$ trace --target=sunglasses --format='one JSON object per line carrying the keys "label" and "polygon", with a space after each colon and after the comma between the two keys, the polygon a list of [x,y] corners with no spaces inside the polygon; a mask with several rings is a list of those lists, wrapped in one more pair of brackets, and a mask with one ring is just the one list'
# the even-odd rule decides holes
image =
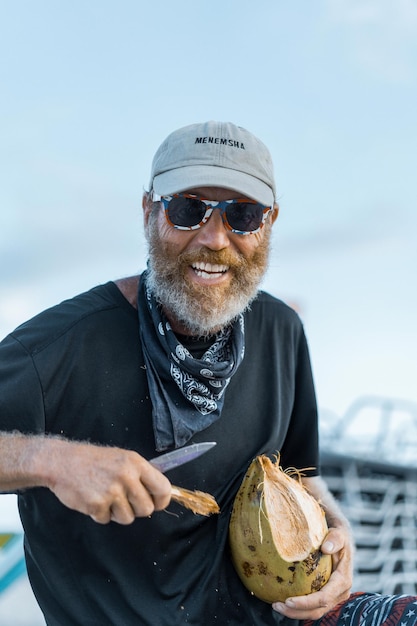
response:
{"label": "sunglasses", "polygon": [[190,194],[180,193],[169,196],[160,196],[154,193],[153,201],[162,203],[165,212],[165,216],[169,224],[179,230],[197,230],[207,222],[215,209],[220,209],[223,222],[226,228],[235,233],[242,235],[248,235],[256,233],[263,227],[272,207],[261,204],[255,201],[244,199],[235,199],[223,201],[213,201]]}

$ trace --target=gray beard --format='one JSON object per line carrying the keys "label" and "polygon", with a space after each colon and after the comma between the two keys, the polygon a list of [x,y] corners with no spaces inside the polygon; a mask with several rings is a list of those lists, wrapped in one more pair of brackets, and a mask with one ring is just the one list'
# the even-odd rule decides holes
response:
{"label": "gray beard", "polygon": [[[234,321],[237,316],[247,310],[257,294],[260,283],[266,270],[269,253],[270,229],[266,224],[263,240],[250,259],[246,259],[233,253],[230,265],[233,272],[232,281],[227,289],[221,286],[203,287],[191,283],[184,278],[184,267],[190,263],[190,254],[174,256],[169,249],[169,245],[164,245],[159,236],[157,226],[151,219],[148,235],[149,241],[148,285],[170,321],[179,324],[186,334],[202,337],[213,334]],[[192,253],[193,260],[203,260],[220,264],[226,261],[222,252],[217,253],[207,249]]]}
{"label": "gray beard", "polygon": [[213,304],[209,309],[200,303],[196,296],[185,291],[183,286],[168,283],[154,271],[151,260],[148,267],[148,285],[156,299],[161,305],[165,312],[187,330],[187,334],[204,337],[213,334],[222,328],[232,323],[238,315],[249,309],[251,304],[257,293],[257,285],[250,295],[243,293],[237,294],[232,298],[228,298],[220,305]]}

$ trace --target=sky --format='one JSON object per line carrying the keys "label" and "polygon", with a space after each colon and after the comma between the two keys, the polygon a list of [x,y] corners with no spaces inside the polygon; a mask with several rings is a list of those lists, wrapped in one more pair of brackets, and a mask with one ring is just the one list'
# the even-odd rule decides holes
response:
{"label": "sky", "polygon": [[270,267],[262,287],[299,309],[308,337],[320,412],[340,418],[358,397],[395,398],[417,407],[417,295],[416,291],[417,233],[416,150],[417,142],[417,0],[257,0],[173,0],[145,2],[138,0],[0,0],[0,336],[41,310],[98,284],[143,270],[147,258],[142,230],[141,193],[147,187],[152,156],[168,132],[187,124],[212,119],[231,121],[252,131],[268,145],[274,160],[280,215],[274,227]]}

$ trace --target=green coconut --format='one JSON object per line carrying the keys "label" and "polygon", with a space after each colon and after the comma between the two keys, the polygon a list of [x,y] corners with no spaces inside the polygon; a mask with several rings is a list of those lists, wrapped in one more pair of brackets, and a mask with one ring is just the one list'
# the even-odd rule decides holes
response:
{"label": "green coconut", "polygon": [[322,553],[320,549],[328,530],[323,510],[317,501],[304,487],[301,480],[283,471],[278,462],[274,463],[266,456],[262,455],[253,460],[245,476],[235,499],[229,527],[229,538],[233,563],[241,580],[250,592],[265,602],[284,601],[289,597],[309,594],[318,591],[329,579],[332,568],[331,556]]}

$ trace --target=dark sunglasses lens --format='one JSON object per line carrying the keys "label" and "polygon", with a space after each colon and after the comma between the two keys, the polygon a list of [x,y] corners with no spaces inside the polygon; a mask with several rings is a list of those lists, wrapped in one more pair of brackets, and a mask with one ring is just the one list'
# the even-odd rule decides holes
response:
{"label": "dark sunglasses lens", "polygon": [[184,227],[190,227],[198,225],[203,219],[205,212],[205,205],[200,200],[192,198],[175,197],[169,202],[167,211],[169,219],[173,225]]}
{"label": "dark sunglasses lens", "polygon": [[226,210],[227,222],[232,229],[244,232],[250,232],[258,229],[262,222],[264,208],[262,205],[258,204],[240,202],[238,203],[234,203],[228,206]]}

